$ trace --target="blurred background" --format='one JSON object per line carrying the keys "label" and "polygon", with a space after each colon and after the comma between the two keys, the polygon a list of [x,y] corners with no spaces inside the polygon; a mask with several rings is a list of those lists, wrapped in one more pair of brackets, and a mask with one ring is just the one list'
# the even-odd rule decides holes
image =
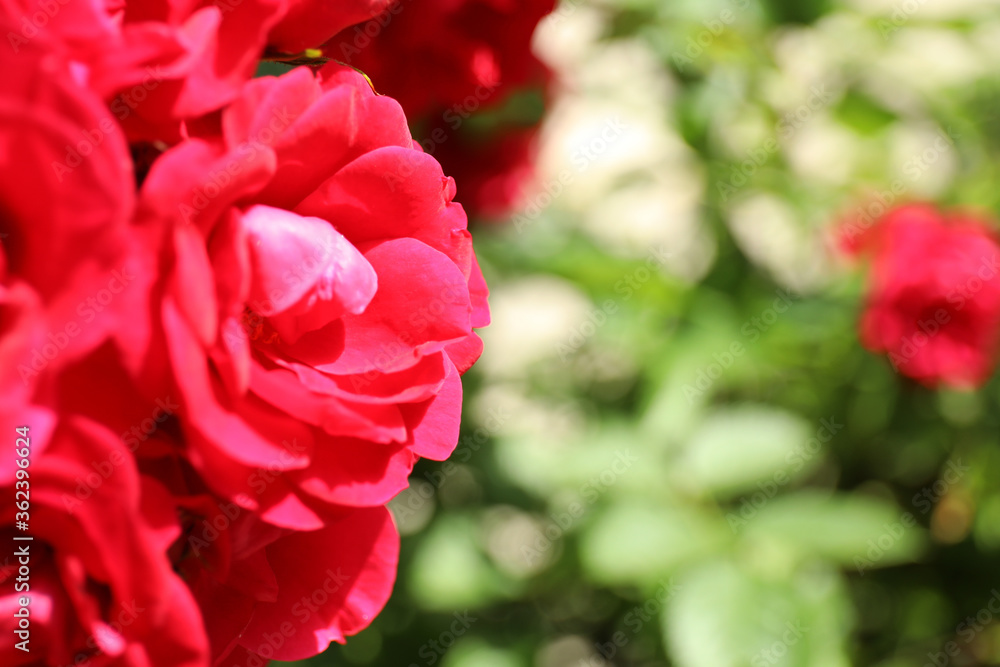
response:
{"label": "blurred background", "polygon": [[864,352],[856,339],[864,272],[836,259],[829,231],[838,220],[880,213],[879,206],[923,199],[1000,213],[1000,3],[990,0],[565,0],[534,34],[535,53],[554,72],[555,90],[512,96],[501,112],[469,123],[535,123],[544,109],[533,181],[511,213],[474,224],[477,250],[492,293],[493,324],[484,331],[485,356],[466,376],[463,436],[449,463],[422,462],[392,507],[404,538],[399,577],[390,605],[368,630],[302,666],[445,667],[686,667],[987,665],[1000,663],[1000,382],[971,393],[927,390],[896,374],[887,360]]}

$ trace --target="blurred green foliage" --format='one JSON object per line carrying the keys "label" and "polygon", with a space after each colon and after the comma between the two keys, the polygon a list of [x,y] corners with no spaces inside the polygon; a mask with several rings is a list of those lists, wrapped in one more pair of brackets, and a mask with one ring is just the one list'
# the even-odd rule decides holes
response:
{"label": "blurred green foliage", "polygon": [[[855,335],[863,284],[859,272],[830,260],[824,231],[840,216],[899,186],[890,203],[924,198],[996,212],[1000,207],[1000,13],[994,3],[903,0],[894,4],[816,0],[566,0],[558,22],[591,36],[599,55],[573,62],[583,71],[572,93],[595,104],[632,95],[678,152],[675,163],[613,170],[599,188],[584,172],[538,214],[476,231],[478,252],[494,295],[494,323],[483,362],[467,375],[463,435],[452,463],[419,463],[409,491],[392,503],[404,536],[397,591],[372,628],[307,664],[394,667],[721,667],[878,665],[888,667],[997,664],[1000,660],[1000,625],[995,622],[1000,583],[1000,382],[971,393],[926,390],[895,374],[889,362],[862,351]],[[701,237],[704,262],[684,269],[692,248],[654,226],[652,238],[667,239],[667,260],[643,245],[616,243],[629,232],[634,207],[594,213],[602,200],[649,180],[658,194],[685,177],[696,182],[685,239]],[[586,78],[589,68],[621,47],[652,55],[652,70],[616,71],[624,92],[612,94]],[[656,224],[673,231],[685,215],[669,209]],[[581,224],[594,214],[605,226]]]}

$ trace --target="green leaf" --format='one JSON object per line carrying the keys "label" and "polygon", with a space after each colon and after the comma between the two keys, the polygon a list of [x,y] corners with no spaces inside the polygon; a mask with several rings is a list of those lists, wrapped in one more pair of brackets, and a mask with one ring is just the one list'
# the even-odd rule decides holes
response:
{"label": "green leaf", "polygon": [[434,525],[424,537],[413,560],[407,582],[413,595],[424,609],[448,611],[461,608],[479,606],[500,597],[503,590],[512,595],[516,594],[510,585],[489,563],[476,542],[477,526],[473,521],[461,517],[449,516]]}
{"label": "green leaf", "polygon": [[455,647],[446,654],[442,663],[443,667],[523,667],[524,663],[515,652],[505,648],[494,647],[476,638],[460,639]]}
{"label": "green leaf", "polygon": [[651,583],[680,565],[711,554],[730,540],[729,532],[718,520],[691,507],[647,506],[629,503],[615,505],[599,515],[587,528],[582,538],[581,555],[583,566],[593,579],[602,583],[643,585]]}
{"label": "green leaf", "polygon": [[841,494],[829,495],[814,491],[804,491],[772,499],[748,518],[742,533],[747,539],[781,543],[805,555],[818,555],[855,568],[862,574],[875,567],[883,567],[916,560],[927,542],[924,531],[917,523],[913,513],[901,510],[891,502],[858,494]]}
{"label": "green leaf", "polygon": [[676,483],[694,492],[709,492],[721,496],[734,496],[747,491],[759,491],[761,484],[782,486],[809,473],[818,463],[821,457],[814,446],[808,447],[812,428],[801,417],[773,408],[747,405],[718,411],[707,417],[705,423],[688,442],[685,453],[676,465]]}
{"label": "green leaf", "polygon": [[889,125],[897,120],[897,115],[886,109],[870,97],[861,92],[854,90],[849,90],[834,110],[834,114],[841,122],[862,134],[871,135],[884,131]]}
{"label": "green leaf", "polygon": [[849,664],[844,645],[850,626],[849,609],[839,576],[830,569],[817,569],[794,573],[779,580],[763,578],[729,561],[714,561],[700,567],[680,580],[678,593],[668,603],[663,625],[668,652],[678,667],[803,667],[842,667]]}

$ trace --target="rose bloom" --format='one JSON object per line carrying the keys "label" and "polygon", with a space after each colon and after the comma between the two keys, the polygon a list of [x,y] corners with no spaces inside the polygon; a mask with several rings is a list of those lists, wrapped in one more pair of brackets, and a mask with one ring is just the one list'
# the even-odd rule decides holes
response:
{"label": "rose bloom", "polygon": [[851,251],[864,253],[872,257],[866,304],[860,327],[861,341],[870,351],[887,353],[894,369],[928,386],[976,387],[987,381],[995,366],[1000,335],[1000,247],[995,232],[982,220],[966,213],[945,213],[930,205],[907,205],[891,211],[872,225],[858,221],[844,229],[843,244]]}
{"label": "rose bloom", "polygon": [[[443,461],[457,444],[462,394],[460,376],[478,358],[482,343],[472,328],[487,324],[486,289],[473,252],[463,209],[454,202],[455,184],[412,140],[397,102],[374,94],[366,80],[352,69],[332,63],[316,74],[306,68],[253,80],[215,122],[192,127],[191,137],[153,158],[143,181],[132,230],[143,247],[145,270],[135,279],[147,301],[117,338],[118,357],[101,360],[90,374],[95,388],[74,392],[79,409],[125,432],[167,395],[174,406],[163,428],[137,434],[141,470],[160,479],[182,519],[170,555],[203,609],[214,661],[255,665],[263,658],[292,660],[308,657],[368,625],[387,600],[394,580],[399,537],[383,505],[407,486],[409,473],[420,456]],[[315,608],[297,616],[304,595]]]}
{"label": "rose bloom", "polygon": [[[406,486],[408,472],[419,455],[443,460],[456,445],[461,401],[460,375],[479,357],[481,341],[471,328],[487,324],[486,289],[473,252],[463,209],[452,202],[456,186],[433,159],[414,148],[398,103],[373,93],[364,78],[349,68],[331,63],[316,76],[307,68],[251,81],[241,98],[223,112],[216,132],[189,139],[156,158],[143,185],[135,229],[149,241],[149,274],[157,277],[145,318],[135,318],[123,347],[142,385],[176,393],[190,460],[214,491],[275,525],[308,531],[324,526],[326,506],[381,506]],[[262,471],[277,479],[264,485]]]}

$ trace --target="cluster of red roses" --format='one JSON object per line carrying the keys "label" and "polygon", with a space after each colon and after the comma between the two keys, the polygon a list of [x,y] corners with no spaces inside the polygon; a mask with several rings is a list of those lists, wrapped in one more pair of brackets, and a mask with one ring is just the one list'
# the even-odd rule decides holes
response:
{"label": "cluster of red roses", "polygon": [[[459,377],[478,357],[482,344],[472,329],[488,324],[487,294],[453,182],[411,136],[401,104],[374,93],[365,76],[335,60],[319,67],[318,58],[352,59],[419,113],[459,103],[490,82],[492,105],[542,70],[528,54],[527,38],[552,1],[514,0],[191,0],[0,0],[0,320],[0,431],[11,447],[0,459],[0,542],[27,555],[0,557],[0,663],[7,665],[262,665],[269,659],[306,658],[368,625],[388,599],[395,575],[399,538],[384,504],[403,488],[417,458],[445,459],[457,441],[462,391]],[[261,59],[310,62],[278,77],[252,78]],[[20,437],[30,456],[15,458],[14,441]]]}
{"label": "cluster of red roses", "polygon": [[1000,245],[996,232],[977,215],[966,213],[943,213],[931,205],[907,205],[888,211],[876,202],[870,207],[882,210],[874,215],[864,212],[841,230],[842,247],[852,256],[861,253],[872,257],[867,303],[861,322],[861,341],[869,350],[886,353],[894,369],[930,387],[942,384],[965,389],[982,385],[994,371],[1000,346]]}

